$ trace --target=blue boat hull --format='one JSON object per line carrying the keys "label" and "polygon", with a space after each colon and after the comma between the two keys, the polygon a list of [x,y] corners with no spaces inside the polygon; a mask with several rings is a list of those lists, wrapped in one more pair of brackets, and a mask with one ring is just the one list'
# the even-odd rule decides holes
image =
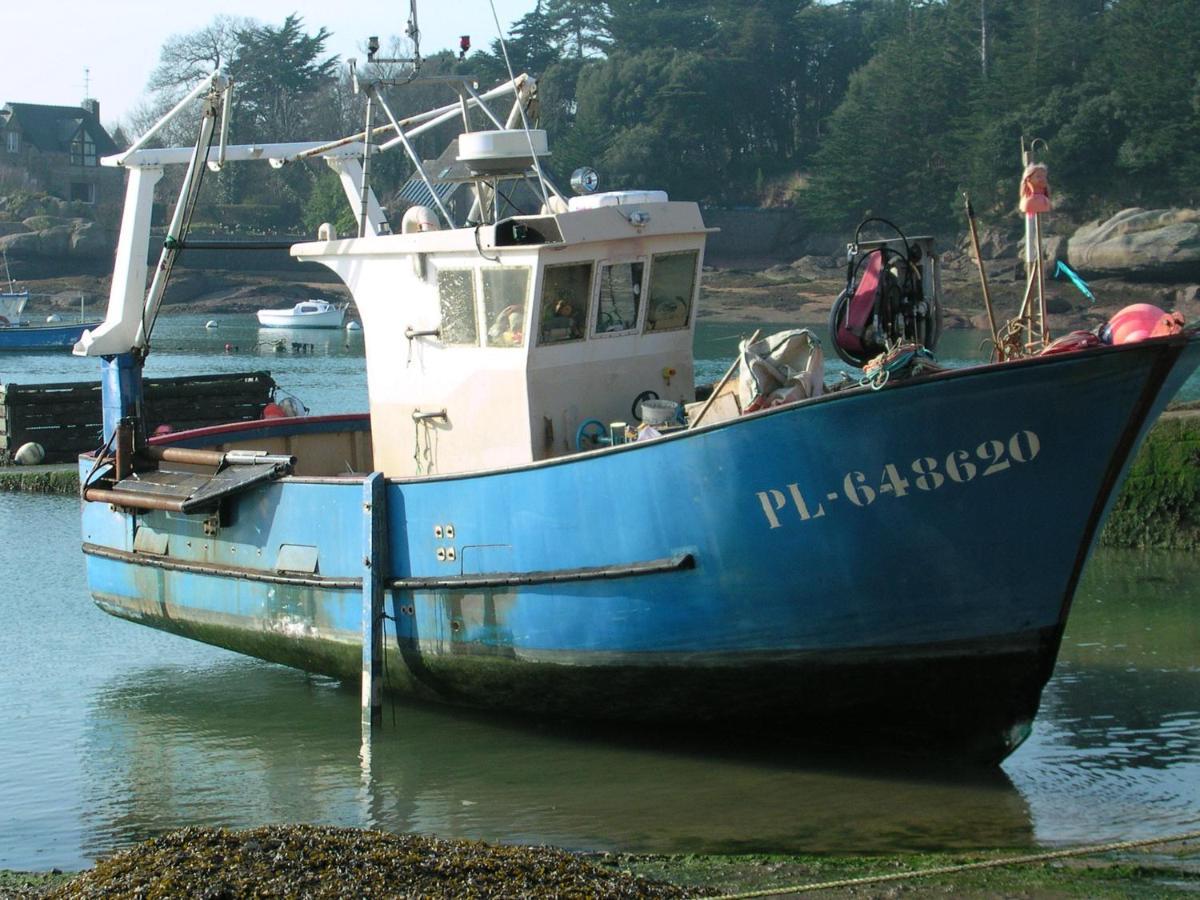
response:
{"label": "blue boat hull", "polygon": [[[852,391],[649,442],[511,470],[386,483],[386,683],[397,691],[463,705],[595,718],[732,726],[797,739],[952,752],[997,761],[1024,739],[1052,669],[1076,583],[1126,466],[1153,419],[1200,359],[1196,343],[1177,338],[947,373],[871,391]],[[363,478],[287,478],[229,499],[216,535],[205,535],[202,519],[84,504],[83,528],[91,593],[109,613],[273,661],[339,677],[358,677],[362,667]],[[316,549],[317,563],[306,573],[277,571],[279,545]],[[152,553],[134,549],[137,526],[166,537]],[[321,423],[288,422],[245,436],[265,439],[283,429],[321,428]]]}
{"label": "blue boat hull", "polygon": [[71,349],[80,339],[84,331],[97,328],[100,322],[36,325],[12,325],[0,326],[0,351],[17,351]]}

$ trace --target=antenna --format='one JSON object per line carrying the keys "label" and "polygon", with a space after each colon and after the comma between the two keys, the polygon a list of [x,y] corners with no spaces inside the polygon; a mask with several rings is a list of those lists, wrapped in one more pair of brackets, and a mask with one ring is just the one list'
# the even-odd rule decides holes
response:
{"label": "antenna", "polygon": [[84,101],[90,99],[90,67],[84,67]]}
{"label": "antenna", "polygon": [[416,0],[410,0],[410,14],[405,32],[407,37],[413,42],[413,56],[409,58],[386,58],[377,56],[380,49],[380,44],[378,36],[369,36],[367,44],[367,61],[382,64],[411,63],[413,67],[413,72],[409,80],[415,77],[421,66],[420,44],[420,32],[417,22],[417,5]]}

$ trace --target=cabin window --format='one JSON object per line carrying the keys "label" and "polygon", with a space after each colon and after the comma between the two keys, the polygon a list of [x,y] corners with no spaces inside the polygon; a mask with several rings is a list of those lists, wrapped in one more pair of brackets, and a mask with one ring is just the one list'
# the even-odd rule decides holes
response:
{"label": "cabin window", "polygon": [[472,345],[478,344],[478,332],[475,313],[475,298],[474,269],[459,270],[441,270],[437,276],[441,315],[440,338],[443,344]]}
{"label": "cabin window", "polygon": [[600,270],[599,294],[595,324],[595,333],[600,334],[630,331],[636,329],[641,298],[644,262],[639,261],[603,265]]}
{"label": "cabin window", "polygon": [[7,133],[7,148],[9,153],[18,153],[20,149],[20,133],[12,130]]}
{"label": "cabin window", "polygon": [[658,254],[653,257],[650,275],[645,331],[662,331],[682,329],[688,326],[692,298],[694,293],[698,252],[694,250],[676,253]]}
{"label": "cabin window", "polygon": [[525,307],[528,290],[530,271],[527,267],[515,268],[484,268],[481,272],[485,321],[487,325],[487,345],[494,347],[521,347],[524,343],[524,329]]}
{"label": "cabin window", "polygon": [[591,293],[593,264],[589,263],[547,266],[544,272],[541,304],[539,318],[539,344],[547,344],[579,340],[583,338],[588,304]]}

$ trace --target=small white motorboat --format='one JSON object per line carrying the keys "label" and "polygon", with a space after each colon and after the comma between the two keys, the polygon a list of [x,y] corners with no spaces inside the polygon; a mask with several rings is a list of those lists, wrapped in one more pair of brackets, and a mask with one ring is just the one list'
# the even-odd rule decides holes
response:
{"label": "small white motorboat", "polygon": [[296,304],[293,308],[285,310],[260,310],[256,313],[259,324],[264,327],[297,328],[342,328],[347,304],[337,305],[322,299],[310,299]]}

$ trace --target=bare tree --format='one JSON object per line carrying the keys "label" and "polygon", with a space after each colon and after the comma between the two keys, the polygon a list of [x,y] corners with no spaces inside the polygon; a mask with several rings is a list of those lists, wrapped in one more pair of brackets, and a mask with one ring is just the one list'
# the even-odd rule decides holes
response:
{"label": "bare tree", "polygon": [[150,77],[147,88],[150,93],[178,96],[214,70],[218,64],[224,65],[232,59],[239,42],[239,33],[257,24],[255,19],[218,14],[208,26],[191,33],[174,35],[167,39],[160,52],[160,60]]}

